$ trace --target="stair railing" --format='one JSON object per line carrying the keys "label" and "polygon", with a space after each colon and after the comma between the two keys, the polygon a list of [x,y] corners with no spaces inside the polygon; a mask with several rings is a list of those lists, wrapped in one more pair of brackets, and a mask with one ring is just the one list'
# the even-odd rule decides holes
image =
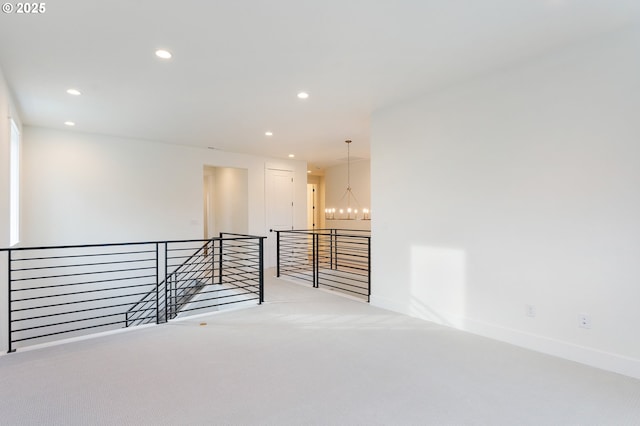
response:
{"label": "stair railing", "polygon": [[275,231],[277,239],[277,277],[286,276],[295,280],[309,283],[315,288],[323,287],[370,302],[371,288],[371,232],[366,230],[328,229]]}
{"label": "stair railing", "polygon": [[206,284],[205,280],[210,280],[213,285],[214,271],[213,255],[215,239],[209,240],[179,266],[166,276],[166,281],[167,320],[174,319],[178,314]]}
{"label": "stair railing", "polygon": [[227,235],[209,240],[162,241],[35,247],[0,248],[0,268],[6,268],[6,273],[0,273],[0,286],[7,289],[7,303],[0,306],[0,320],[6,318],[8,331],[7,350],[12,353],[16,348],[142,324],[166,322],[182,311],[206,312],[225,304],[252,301],[263,302],[263,237]]}

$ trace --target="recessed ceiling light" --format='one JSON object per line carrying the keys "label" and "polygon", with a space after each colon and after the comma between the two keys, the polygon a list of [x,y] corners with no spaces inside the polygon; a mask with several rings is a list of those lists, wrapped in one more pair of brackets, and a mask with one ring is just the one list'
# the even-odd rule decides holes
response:
{"label": "recessed ceiling light", "polygon": [[296,156],[293,154],[289,154],[288,156],[289,158],[293,158]]}
{"label": "recessed ceiling light", "polygon": [[159,49],[155,51],[155,55],[160,58],[163,59],[168,59],[172,58],[172,54],[169,51],[161,49]]}
{"label": "recessed ceiling light", "polygon": [[72,88],[71,88],[66,91],[69,95],[77,96],[81,95],[81,92],[79,90]]}
{"label": "recessed ceiling light", "polygon": [[309,174],[313,172],[310,170],[307,171],[308,175]]}
{"label": "recessed ceiling light", "polygon": [[71,127],[75,126],[75,122],[69,121],[67,121],[63,123],[66,124],[64,125]]}
{"label": "recessed ceiling light", "polygon": [[270,131],[266,131],[265,134],[265,136],[273,136],[273,133]]}
{"label": "recessed ceiling light", "polygon": [[307,99],[309,96],[310,95],[306,92],[299,92],[297,95],[298,98],[303,99]]}

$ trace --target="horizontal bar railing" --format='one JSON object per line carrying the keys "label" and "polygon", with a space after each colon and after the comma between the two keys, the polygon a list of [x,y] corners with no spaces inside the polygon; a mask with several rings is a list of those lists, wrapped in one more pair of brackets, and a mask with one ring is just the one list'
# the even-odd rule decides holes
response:
{"label": "horizontal bar railing", "polygon": [[362,230],[327,229],[317,230],[295,230],[277,231],[277,276],[286,276],[311,283],[314,288],[323,287],[345,293],[369,301],[371,293],[371,238],[370,231]]}
{"label": "horizontal bar railing", "polygon": [[55,340],[150,323],[162,323],[188,312],[207,312],[228,304],[252,301],[263,302],[263,237],[230,234],[207,240],[189,240],[10,248],[0,250],[6,260],[8,292],[8,352],[27,346]]}
{"label": "horizontal bar railing", "polygon": [[168,306],[170,318],[191,313],[198,313],[204,310],[210,310],[231,304],[256,301],[260,304],[264,301],[263,264],[263,237],[257,238],[250,238],[241,234],[221,233],[219,238],[213,240],[198,256],[198,262],[191,268],[180,270],[168,275],[173,279],[168,280]]}
{"label": "horizontal bar railing", "polygon": [[313,258],[313,232],[304,230],[294,230],[292,231],[275,231],[278,239],[278,263],[277,261],[278,276],[283,275],[312,283],[315,286],[314,274],[313,269],[314,265]]}
{"label": "horizontal bar railing", "polygon": [[188,246],[183,243],[175,244],[167,244],[166,249],[167,268],[168,274],[166,279],[167,319],[174,319],[184,307],[196,296],[213,274],[213,268],[211,250],[215,239],[210,239],[203,244],[199,243],[195,246]]}

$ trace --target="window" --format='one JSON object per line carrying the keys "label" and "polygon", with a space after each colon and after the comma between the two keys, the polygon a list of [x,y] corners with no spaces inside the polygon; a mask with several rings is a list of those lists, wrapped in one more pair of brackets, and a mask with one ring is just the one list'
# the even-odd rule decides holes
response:
{"label": "window", "polygon": [[10,222],[10,246],[17,244],[20,240],[20,222],[19,224],[20,213],[20,132],[14,120],[10,118],[10,125],[11,129],[10,138]]}

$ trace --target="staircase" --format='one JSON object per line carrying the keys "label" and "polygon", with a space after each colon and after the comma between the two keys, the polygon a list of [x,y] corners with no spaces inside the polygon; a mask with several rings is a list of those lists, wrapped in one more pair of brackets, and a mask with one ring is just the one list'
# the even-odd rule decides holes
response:
{"label": "staircase", "polygon": [[201,246],[185,253],[185,249],[175,248],[175,256],[167,256],[167,270],[171,270],[157,288],[150,291],[126,313],[126,327],[151,323],[163,323],[176,318],[179,314],[206,309],[216,309],[220,306],[257,300],[261,303],[262,263],[255,260],[262,260],[262,239],[257,242],[244,239],[224,239],[221,234],[221,238],[215,238],[207,241]]}
{"label": "staircase", "polygon": [[168,294],[169,301],[168,305],[169,309],[169,314],[167,320],[176,318],[181,311],[208,285],[202,281],[196,279],[187,282],[183,285],[172,288],[170,287]]}
{"label": "staircase", "polygon": [[[126,321],[126,327],[150,323],[163,323],[175,318],[182,309],[206,286],[213,283],[214,275],[214,261],[213,254],[215,250],[213,239],[207,241],[171,272],[167,275],[165,280],[160,283],[157,289],[152,290],[147,294],[127,312]],[[182,252],[173,259],[183,259]],[[148,314],[152,312],[156,312],[156,316]],[[176,251],[184,251],[184,249],[176,249]],[[156,311],[156,299],[158,302]]]}
{"label": "staircase", "polygon": [[149,241],[36,247],[0,248],[0,275],[7,277],[7,303],[0,307],[0,316],[8,319],[7,347],[8,353],[27,346],[145,324],[166,322],[178,316],[217,310],[223,305],[235,304],[253,301],[259,304],[264,301],[263,249],[265,237],[225,233],[208,240]]}

